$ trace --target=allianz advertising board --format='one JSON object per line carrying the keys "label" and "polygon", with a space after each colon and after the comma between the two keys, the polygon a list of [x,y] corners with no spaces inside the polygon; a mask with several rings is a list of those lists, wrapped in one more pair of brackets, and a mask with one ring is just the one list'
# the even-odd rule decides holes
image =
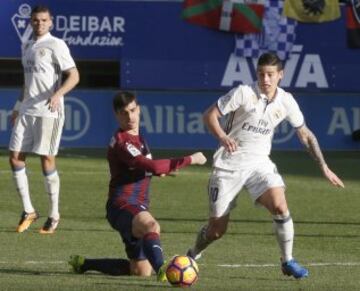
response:
{"label": "allianz advertising board", "polygon": [[[146,136],[151,147],[166,149],[214,149],[218,144],[206,129],[202,121],[202,114],[205,109],[218,99],[219,94],[208,93],[139,91],[139,100],[142,105],[141,122],[141,133]],[[304,114],[306,123],[315,133],[322,148],[328,150],[353,150],[360,149],[360,143],[352,141],[351,135],[353,131],[360,128],[360,105],[359,101],[360,95],[351,95],[345,96],[340,94],[326,95],[314,95],[300,94],[295,96]],[[73,90],[65,99],[65,113],[66,119],[61,143],[61,147],[106,147],[117,126],[115,119],[112,113],[112,98],[115,92],[110,90],[103,91]],[[2,89],[0,93],[0,146],[7,146],[10,138],[11,128],[9,117],[20,90],[8,90]],[[283,122],[278,127],[273,139],[273,148],[295,150],[302,148],[292,127],[287,122]]]}

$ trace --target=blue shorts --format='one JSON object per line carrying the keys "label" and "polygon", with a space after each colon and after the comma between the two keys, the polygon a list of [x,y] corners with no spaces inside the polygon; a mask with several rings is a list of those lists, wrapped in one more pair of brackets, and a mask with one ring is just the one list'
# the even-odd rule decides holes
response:
{"label": "blue shorts", "polygon": [[147,211],[148,209],[142,205],[126,205],[121,208],[117,208],[107,205],[106,209],[107,213],[106,217],[111,226],[120,233],[121,238],[125,245],[125,250],[129,259],[139,260],[143,260],[147,259],[144,253],[143,248],[143,243],[142,239],[135,238],[132,234],[132,223],[133,219],[139,212],[143,211]]}

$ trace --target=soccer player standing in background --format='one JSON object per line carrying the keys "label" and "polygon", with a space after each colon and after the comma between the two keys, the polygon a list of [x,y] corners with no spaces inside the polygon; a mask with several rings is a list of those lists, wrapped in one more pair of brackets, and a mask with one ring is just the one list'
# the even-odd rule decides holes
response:
{"label": "soccer player standing in background", "polygon": [[149,211],[149,188],[152,175],[163,176],[189,165],[202,165],[206,163],[206,158],[200,151],[188,156],[177,158],[153,160],[148,146],[139,131],[140,121],[140,106],[137,101],[136,96],[133,92],[125,91],[119,91],[113,99],[113,108],[120,127],[111,139],[107,155],[111,176],[109,186],[109,194],[106,206],[108,220],[111,226],[119,232],[125,245],[125,250],[129,259],[90,259],[77,255],[71,257],[69,263],[77,273],[83,273],[90,270],[94,270],[113,275],[127,275],[150,276],[154,269],[160,282],[165,280],[163,252],[160,241],[160,226]]}
{"label": "soccer player standing in background", "polygon": [[[9,145],[10,155],[9,159],[16,187],[22,200],[24,210],[16,231],[21,232],[25,231],[39,216],[32,204],[29,191],[28,178],[26,172],[26,154],[31,152],[40,156],[46,191],[49,197],[49,207],[48,218],[39,232],[43,234],[53,233],[58,225],[60,217],[59,210],[59,201],[60,181],[56,166],[55,156],[57,155],[64,122],[64,95],[74,88],[79,81],[79,74],[74,61],[64,41],[51,35],[49,31],[52,25],[51,13],[47,6],[35,6],[31,13],[31,24],[33,31],[33,38],[22,44],[22,62],[24,70],[24,84],[21,95],[15,105],[11,118],[14,125]],[[62,82],[62,73],[66,74],[66,79]]]}
{"label": "soccer player standing in background", "polygon": [[[276,54],[266,53],[259,58],[257,68],[257,83],[250,85],[241,85],[219,98],[215,104],[208,108],[204,115],[204,121],[211,133],[219,140],[220,146],[214,155],[213,166],[213,171],[210,178],[208,191],[210,208],[208,223],[199,232],[194,246],[187,252],[191,257],[198,258],[203,250],[211,243],[224,235],[226,231],[230,216],[230,211],[235,207],[238,194],[245,185],[255,204],[263,205],[273,217],[273,225],[281,253],[281,267],[284,274],[297,278],[308,277],[308,270],[299,264],[292,256],[294,233],[293,221],[290,214],[285,196],[285,185],[275,165],[270,159],[271,143],[275,128],[285,119],[294,127],[300,140],[319,166],[324,176],[335,186],[345,187],[343,182],[330,170],[325,161],[316,138],[306,125],[303,115],[297,103],[291,94],[286,92],[278,86],[283,76],[283,64]],[[226,127],[222,127],[219,120],[226,115]]]}

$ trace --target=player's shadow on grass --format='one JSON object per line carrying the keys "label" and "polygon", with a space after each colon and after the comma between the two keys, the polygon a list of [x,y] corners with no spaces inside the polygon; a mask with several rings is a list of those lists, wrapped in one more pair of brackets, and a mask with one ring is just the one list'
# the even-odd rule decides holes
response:
{"label": "player's shadow on grass", "polygon": [[66,275],[70,273],[68,272],[57,272],[41,271],[31,270],[21,269],[13,268],[15,269],[4,268],[0,268],[0,274],[5,274],[22,275],[35,276],[33,275],[44,276],[53,276]]}
{"label": "player's shadow on grass", "polygon": [[[120,286],[118,285],[130,287],[129,288],[130,291],[131,289],[131,287],[140,287],[145,289],[146,288],[150,288],[153,290],[155,289],[153,288],[159,289],[163,288],[167,289],[171,287],[169,284],[165,283],[161,284],[154,281],[152,285],[150,282],[148,283],[143,282],[139,283],[139,281],[134,282],[116,281],[118,282],[110,283],[94,283],[95,286],[98,286],[98,290],[107,289],[112,286],[116,287],[113,289],[115,290]],[[118,280],[121,277],[117,277]]]}

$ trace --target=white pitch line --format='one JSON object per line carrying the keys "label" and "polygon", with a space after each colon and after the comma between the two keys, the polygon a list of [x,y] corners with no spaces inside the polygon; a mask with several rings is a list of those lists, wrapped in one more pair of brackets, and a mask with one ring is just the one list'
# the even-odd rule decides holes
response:
{"label": "white pitch line", "polygon": [[[278,264],[220,264],[216,266],[228,268],[262,268],[273,267],[277,267],[280,265]],[[306,266],[322,267],[331,266],[360,266],[360,262],[331,262],[327,263],[313,263],[303,264]]]}

